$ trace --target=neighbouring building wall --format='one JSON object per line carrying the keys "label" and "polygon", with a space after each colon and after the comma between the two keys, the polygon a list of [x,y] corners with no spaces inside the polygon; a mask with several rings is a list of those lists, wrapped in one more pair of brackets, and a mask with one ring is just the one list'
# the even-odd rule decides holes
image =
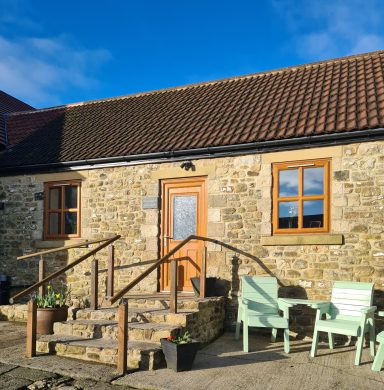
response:
{"label": "neighbouring building wall", "polygon": [[[158,257],[160,211],[156,209],[143,209],[142,202],[145,197],[160,197],[160,178],[194,176],[208,176],[208,236],[224,242],[248,254],[240,254],[215,244],[208,244],[208,274],[228,281],[227,326],[235,320],[239,279],[242,275],[271,274],[277,276],[283,286],[281,294],[319,299],[328,299],[334,280],[374,281],[376,290],[375,303],[384,308],[384,181],[384,141],[342,146],[319,148],[306,150],[201,160],[193,160],[197,170],[193,173],[182,170],[179,163],[152,164],[64,173],[0,178],[0,202],[4,202],[4,210],[0,210],[0,273],[11,275],[15,284],[31,283],[37,280],[37,259],[17,261],[15,257],[45,247],[52,246],[52,242],[42,242],[43,220],[43,200],[38,200],[45,181],[81,179],[82,238],[95,239],[117,234],[123,236],[116,244],[116,290],[124,286]],[[272,162],[331,157],[331,233],[316,238],[315,244],[302,244],[306,239],[288,245],[272,234],[271,219]],[[90,259],[66,274],[74,296],[89,295],[90,283]],[[69,259],[65,253],[49,258],[48,271],[59,268],[83,252],[82,248],[70,252]],[[157,271],[138,285],[138,291],[152,292],[158,290]],[[304,326],[310,324],[312,316],[298,316],[293,325]],[[96,257],[101,260],[100,270],[105,270],[106,250]],[[100,289],[102,294],[106,273],[100,272]],[[341,239],[343,244],[334,244]]]}

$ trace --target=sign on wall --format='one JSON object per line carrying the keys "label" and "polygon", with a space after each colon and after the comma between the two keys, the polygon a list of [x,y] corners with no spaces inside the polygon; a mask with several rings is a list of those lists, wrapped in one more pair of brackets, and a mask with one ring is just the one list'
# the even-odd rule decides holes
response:
{"label": "sign on wall", "polygon": [[142,209],[159,209],[159,198],[157,197],[146,197],[142,199]]}

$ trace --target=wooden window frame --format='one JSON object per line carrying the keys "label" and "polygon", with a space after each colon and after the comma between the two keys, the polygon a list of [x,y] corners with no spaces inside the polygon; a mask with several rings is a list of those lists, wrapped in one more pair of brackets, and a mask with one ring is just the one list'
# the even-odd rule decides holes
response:
{"label": "wooden window frame", "polygon": [[[273,234],[301,234],[324,233],[329,233],[330,229],[330,165],[331,159],[317,159],[315,160],[303,160],[280,163],[273,164],[273,181],[272,185],[273,203],[272,214]],[[323,195],[303,195],[303,173],[306,166],[307,168],[324,167],[324,191]],[[303,201],[307,200],[323,200],[324,207],[323,222],[323,227],[319,228],[303,228]],[[298,204],[298,227],[296,228],[278,229],[278,218],[279,220],[278,209],[279,211],[278,205],[282,201],[296,201]],[[298,169],[298,196],[279,197],[279,172],[285,170],[289,170]]]}
{"label": "wooden window frame", "polygon": [[[44,239],[56,239],[75,238],[79,238],[81,235],[81,180],[71,180],[69,181],[65,181],[49,182],[45,183],[44,188]],[[64,226],[65,222],[64,215],[65,212],[77,212],[77,230],[76,234],[63,234],[55,235],[49,234],[49,214],[52,212],[60,213],[61,217],[61,232],[64,232]],[[77,186],[77,208],[64,208],[64,195],[65,193],[64,188],[67,186]],[[49,209],[50,199],[50,188],[61,188],[60,208],[56,209]]]}

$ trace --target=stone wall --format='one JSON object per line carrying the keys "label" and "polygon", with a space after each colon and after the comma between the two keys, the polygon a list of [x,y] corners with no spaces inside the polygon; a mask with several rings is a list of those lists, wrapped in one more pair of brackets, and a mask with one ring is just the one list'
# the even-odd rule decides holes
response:
{"label": "stone wall", "polygon": [[[236,252],[215,244],[208,244],[208,274],[226,280],[229,287],[226,320],[228,326],[234,322],[236,311],[239,279],[242,275],[271,274],[277,276],[282,286],[281,295],[306,297],[314,299],[328,299],[333,280],[374,281],[376,290],[375,302],[383,308],[384,270],[384,142],[372,142],[329,148],[319,148],[310,150],[201,160],[193,160],[197,171],[187,173],[180,168],[180,163],[168,163],[97,169],[76,173],[82,177],[82,238],[95,239],[121,233],[122,238],[116,244],[116,289],[123,287],[158,257],[160,212],[156,209],[142,209],[143,197],[160,195],[160,177],[167,178],[185,175],[208,175],[208,235],[243,252]],[[279,243],[264,245],[263,237],[271,236],[271,189],[272,183],[271,162],[276,161],[291,161],[318,157],[331,157],[331,233],[342,235],[344,243],[328,245],[323,241],[310,245],[283,245]],[[0,211],[0,273],[11,274],[15,284],[30,283],[37,279],[37,260],[16,261],[15,257],[45,245],[42,239],[43,217],[43,200],[35,200],[35,194],[43,190],[43,181],[62,179],[62,174],[0,178],[0,202],[4,202],[5,208]],[[90,259],[67,274],[67,280],[71,285],[73,296],[88,296],[90,287]],[[84,251],[80,249],[50,258],[49,269],[56,269]],[[158,275],[156,270],[137,287],[138,291],[153,292],[158,289]],[[105,267],[106,251],[97,256],[101,260],[100,289],[102,295],[105,282]],[[312,312],[310,316],[298,315],[293,325],[309,325],[314,317]]]}

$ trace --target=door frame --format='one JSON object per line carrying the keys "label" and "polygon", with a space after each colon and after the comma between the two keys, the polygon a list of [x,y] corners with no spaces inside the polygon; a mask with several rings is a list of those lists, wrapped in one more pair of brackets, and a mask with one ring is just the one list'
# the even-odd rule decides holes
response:
{"label": "door frame", "polygon": [[[179,184],[180,186],[185,188],[194,186],[192,185],[200,182],[201,188],[201,196],[200,203],[198,206],[200,210],[200,215],[197,216],[197,225],[201,227],[200,235],[206,236],[208,219],[208,189],[207,185],[208,181],[208,176],[193,176],[189,177],[175,178],[164,179],[160,180],[161,194],[160,227],[160,239],[159,252],[161,257],[165,256],[164,238],[165,232],[166,214],[168,211],[168,206],[166,203],[167,198],[166,193],[166,186],[170,184]],[[162,265],[160,265],[158,271],[158,281],[159,291],[164,291],[162,272]]]}

